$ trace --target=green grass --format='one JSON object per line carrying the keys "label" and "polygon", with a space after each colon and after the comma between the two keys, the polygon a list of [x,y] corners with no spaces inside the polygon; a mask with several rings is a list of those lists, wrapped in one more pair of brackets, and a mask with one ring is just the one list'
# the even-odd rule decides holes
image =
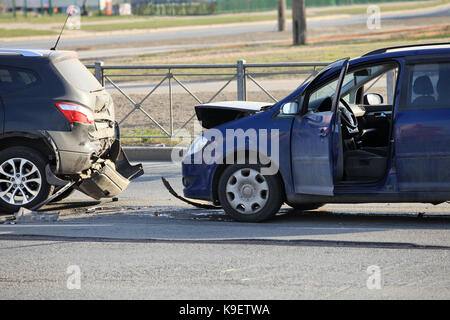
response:
{"label": "green grass", "polygon": [[34,36],[51,35],[55,34],[55,32],[48,30],[44,30],[24,29],[6,29],[0,28],[0,39],[3,38],[15,37],[28,36]]}
{"label": "green grass", "polygon": [[[121,143],[125,145],[157,145],[162,144],[166,146],[173,146],[177,145],[183,141],[182,139],[170,138],[138,138],[140,136],[151,136],[155,137],[164,136],[166,135],[160,130],[149,128],[144,129],[121,130]],[[136,138],[129,138],[134,136],[138,137]],[[127,136],[128,138],[122,138]]]}
{"label": "green grass", "polygon": [[[233,55],[228,55],[225,57],[218,55],[208,58],[208,63],[217,64],[236,63],[238,59],[244,59],[248,63],[267,63],[290,62],[331,62],[347,56],[353,58],[357,57],[372,50],[391,45],[398,45],[416,43],[425,43],[429,40],[449,41],[450,37],[450,33],[446,36],[440,35],[426,37],[394,39],[373,41],[366,40],[356,41],[348,41],[330,44],[310,45],[296,47],[284,45],[269,45],[254,47],[248,47],[237,49],[233,49]],[[200,63],[204,63],[204,55],[211,52],[205,50],[189,54],[189,63],[195,64]],[[176,58],[186,56],[186,53],[175,53],[171,54],[149,56],[153,62],[157,64],[156,60],[161,57],[168,58]],[[139,61],[131,61],[126,64],[135,64]],[[226,50],[221,53],[228,53]],[[189,69],[189,73],[194,72]]]}
{"label": "green grass", "polygon": [[88,31],[110,31],[132,29],[152,29],[173,27],[194,26],[235,23],[248,22],[254,22],[276,20],[276,15],[266,15],[254,15],[246,16],[242,15],[230,16],[213,16],[193,18],[182,18],[178,17],[162,18],[149,18],[148,21],[142,21],[118,23],[104,24],[83,25],[81,29]]}

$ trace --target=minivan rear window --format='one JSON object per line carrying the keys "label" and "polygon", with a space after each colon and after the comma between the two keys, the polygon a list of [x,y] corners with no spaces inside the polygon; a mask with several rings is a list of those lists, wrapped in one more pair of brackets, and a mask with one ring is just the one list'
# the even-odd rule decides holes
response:
{"label": "minivan rear window", "polygon": [[410,109],[425,109],[446,108],[450,108],[450,63],[446,62],[444,63],[416,64],[410,67],[408,99],[408,103],[407,107]]}
{"label": "minivan rear window", "polygon": [[75,58],[76,59],[67,59],[56,62],[55,65],[56,69],[58,70],[68,83],[84,91],[88,91],[97,90],[102,88],[101,84],[99,83],[93,75],[79,60]]}

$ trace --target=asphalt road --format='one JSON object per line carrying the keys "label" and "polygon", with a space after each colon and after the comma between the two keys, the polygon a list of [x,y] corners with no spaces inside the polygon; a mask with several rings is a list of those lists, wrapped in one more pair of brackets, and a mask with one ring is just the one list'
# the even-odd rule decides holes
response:
{"label": "asphalt road", "polygon": [[[207,210],[195,209],[171,196],[163,187],[159,177],[165,176],[177,192],[181,191],[180,165],[167,162],[144,162],[146,174],[133,182],[117,201],[94,201],[77,192],[65,201],[45,208],[48,213],[60,212],[58,222],[36,221],[32,223],[0,224],[0,299],[7,299],[244,299],[450,299],[450,262],[450,205],[402,204],[328,205],[310,212],[295,212],[284,206],[274,220],[259,224],[234,222],[220,210]],[[72,282],[76,274],[80,275],[79,282]]]}

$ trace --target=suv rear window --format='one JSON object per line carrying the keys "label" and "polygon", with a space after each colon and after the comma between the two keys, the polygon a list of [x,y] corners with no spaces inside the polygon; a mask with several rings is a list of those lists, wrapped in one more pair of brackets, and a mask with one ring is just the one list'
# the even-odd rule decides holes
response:
{"label": "suv rear window", "polygon": [[39,81],[36,75],[33,71],[24,69],[14,68],[10,67],[0,66],[0,94],[12,92],[21,90],[33,85]]}
{"label": "suv rear window", "polygon": [[77,59],[66,59],[57,62],[54,64],[57,70],[58,70],[68,83],[84,91],[88,91],[97,90],[102,88],[101,84],[100,84],[89,70]]}

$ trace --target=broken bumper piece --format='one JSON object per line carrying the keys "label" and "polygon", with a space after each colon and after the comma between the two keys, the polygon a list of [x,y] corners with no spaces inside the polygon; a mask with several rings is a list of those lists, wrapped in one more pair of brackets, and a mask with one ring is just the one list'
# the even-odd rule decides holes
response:
{"label": "broken bumper piece", "polygon": [[90,177],[81,181],[81,183],[77,184],[75,188],[87,195],[95,199],[107,198],[111,198],[117,195],[126,189],[130,182],[132,180],[140,176],[144,173],[142,164],[135,165],[131,165],[122,149],[120,149],[120,152],[115,162],[109,160],[99,163],[97,167],[92,169],[93,172]]}

